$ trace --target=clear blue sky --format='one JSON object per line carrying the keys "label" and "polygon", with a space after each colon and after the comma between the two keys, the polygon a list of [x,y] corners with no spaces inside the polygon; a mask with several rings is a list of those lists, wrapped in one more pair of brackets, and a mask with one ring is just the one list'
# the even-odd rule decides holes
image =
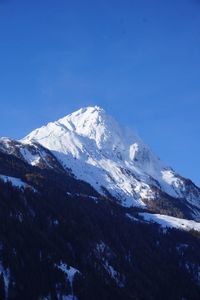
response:
{"label": "clear blue sky", "polygon": [[162,159],[183,175],[192,179],[200,185],[200,12],[200,1],[196,0],[90,0],[29,0],[0,0],[0,136],[22,137],[33,129],[67,114],[81,107],[96,104],[103,107],[122,123],[135,128],[142,137]]}

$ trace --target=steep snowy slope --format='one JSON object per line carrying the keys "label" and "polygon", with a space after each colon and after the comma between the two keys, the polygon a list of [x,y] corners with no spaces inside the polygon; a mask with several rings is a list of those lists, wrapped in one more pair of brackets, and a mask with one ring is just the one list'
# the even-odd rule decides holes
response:
{"label": "steep snowy slope", "polygon": [[128,129],[121,126],[101,108],[96,106],[81,109],[57,121],[37,129],[24,138],[21,142],[25,145],[32,143],[38,143],[50,150],[53,154],[65,168],[70,168],[76,177],[88,182],[99,192],[103,194],[107,193],[117,198],[122,205],[129,207],[134,206],[145,207],[148,201],[152,201],[158,199],[164,195],[185,201],[185,205],[192,211],[193,217],[198,217],[200,209],[200,190],[190,181],[179,176],[170,168],[164,165],[152,152],[135,133]]}

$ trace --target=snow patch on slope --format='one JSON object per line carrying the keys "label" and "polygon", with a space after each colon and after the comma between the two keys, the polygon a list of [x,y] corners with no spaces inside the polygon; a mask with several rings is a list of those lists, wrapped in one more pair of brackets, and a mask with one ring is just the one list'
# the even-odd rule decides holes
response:
{"label": "snow patch on slope", "polygon": [[105,261],[104,263],[104,267],[107,272],[111,278],[115,281],[118,287],[123,288],[125,284],[124,285],[125,277],[123,276],[118,272],[114,269],[112,265],[110,265],[108,261]]}
{"label": "snow patch on slope", "polygon": [[35,154],[31,153],[28,149],[24,148],[20,149],[20,152],[23,157],[27,162],[33,166],[35,166],[39,164],[41,158],[39,154]]}
{"label": "snow patch on slope", "polygon": [[3,274],[4,283],[5,287],[5,290],[6,300],[8,296],[8,291],[10,279],[10,273],[9,269],[4,268],[2,263],[0,260],[0,275]]}
{"label": "snow patch on slope", "polygon": [[56,267],[60,270],[66,275],[68,280],[69,280],[72,294],[71,295],[67,295],[63,296],[62,297],[63,300],[75,300],[78,298],[74,296],[73,285],[74,278],[76,274],[80,274],[80,271],[72,267],[67,265],[67,264],[61,262],[58,266],[57,264]]}
{"label": "snow patch on slope", "polygon": [[77,273],[80,273],[79,270],[76,269],[63,263],[59,264],[61,265],[57,265],[57,268],[64,272],[66,274],[71,286],[72,286],[74,278]]}
{"label": "snow patch on slope", "polygon": [[145,221],[156,223],[157,223],[162,226],[160,227],[167,228],[174,228],[189,231],[189,230],[193,230],[200,231],[200,223],[196,222],[192,220],[188,220],[179,218],[177,218],[165,215],[158,214],[142,213],[138,214],[143,217]]}
{"label": "snow patch on slope", "polygon": [[29,185],[21,180],[20,178],[13,177],[2,175],[0,175],[0,179],[4,181],[5,182],[9,182],[15,187],[20,188],[18,189],[25,188],[31,188],[33,190],[35,189]]}

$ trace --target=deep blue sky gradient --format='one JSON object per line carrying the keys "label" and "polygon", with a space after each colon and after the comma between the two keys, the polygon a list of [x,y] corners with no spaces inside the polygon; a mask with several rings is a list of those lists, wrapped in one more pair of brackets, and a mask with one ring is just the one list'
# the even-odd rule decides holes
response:
{"label": "deep blue sky gradient", "polygon": [[84,106],[97,104],[103,107],[123,124],[133,127],[161,158],[183,175],[192,179],[200,185],[200,12],[200,1],[196,0],[92,0],[34,0],[0,0],[0,136],[9,136],[15,138],[21,138],[32,130]]}

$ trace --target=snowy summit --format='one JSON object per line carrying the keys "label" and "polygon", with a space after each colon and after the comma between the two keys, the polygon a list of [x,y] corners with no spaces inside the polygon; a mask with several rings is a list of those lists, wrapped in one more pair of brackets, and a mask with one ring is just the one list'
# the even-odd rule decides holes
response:
{"label": "snowy summit", "polygon": [[152,201],[164,194],[177,199],[185,199],[187,205],[193,208],[193,216],[198,215],[200,207],[200,193],[198,188],[188,180],[176,174],[173,169],[164,165],[156,155],[152,153],[151,149],[132,131],[122,126],[110,116],[101,107],[95,106],[81,109],[65,117],[33,131],[21,141],[23,144],[38,143],[52,152],[57,159],[61,162],[64,168],[71,169],[73,173],[77,178],[88,182],[101,194],[109,194],[116,198],[123,206],[131,207],[132,206],[145,207],[148,201]]}

